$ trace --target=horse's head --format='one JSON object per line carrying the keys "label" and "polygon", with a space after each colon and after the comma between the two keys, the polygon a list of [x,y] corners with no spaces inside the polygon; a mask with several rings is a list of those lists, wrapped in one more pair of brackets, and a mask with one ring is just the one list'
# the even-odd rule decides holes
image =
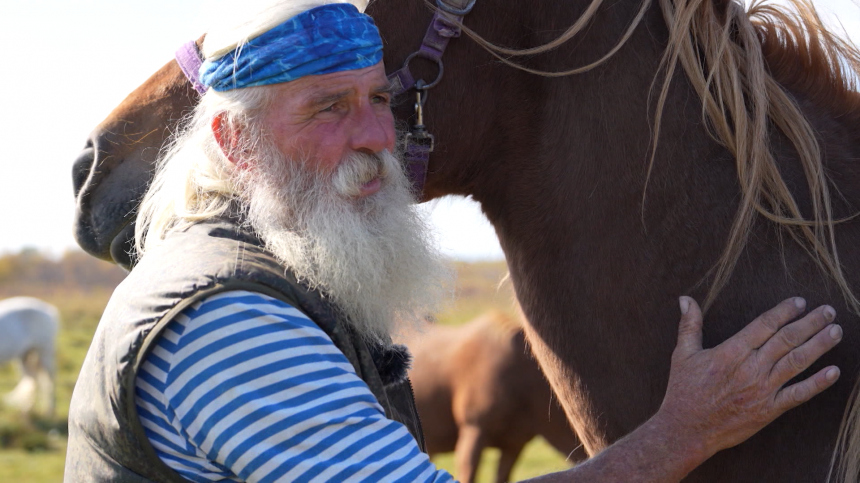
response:
{"label": "horse's head", "polygon": [[134,222],[138,204],[152,178],[154,164],[161,148],[187,112],[196,104],[198,96],[175,61],[171,61],[130,94],[90,135],[84,149],[74,163],[72,173],[76,200],[75,229],[76,240],[85,251],[99,258],[114,262],[126,268],[131,266],[130,253],[134,238]]}

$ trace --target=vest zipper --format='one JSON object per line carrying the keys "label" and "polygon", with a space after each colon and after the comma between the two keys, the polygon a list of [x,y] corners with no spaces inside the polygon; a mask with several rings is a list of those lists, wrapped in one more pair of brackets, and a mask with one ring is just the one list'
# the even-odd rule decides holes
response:
{"label": "vest zipper", "polygon": [[417,406],[415,399],[413,386],[409,377],[406,377],[406,381],[408,386],[409,393],[411,401],[411,406],[410,410],[412,411],[414,418],[417,424],[417,430],[419,438],[419,446],[422,452],[427,453],[426,444],[424,437],[422,424],[420,416],[418,413]]}

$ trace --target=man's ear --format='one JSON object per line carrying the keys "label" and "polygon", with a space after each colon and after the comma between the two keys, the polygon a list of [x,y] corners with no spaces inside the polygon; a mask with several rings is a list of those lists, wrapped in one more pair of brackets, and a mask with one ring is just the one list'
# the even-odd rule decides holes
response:
{"label": "man's ear", "polygon": [[238,167],[243,165],[242,153],[239,150],[239,140],[241,135],[241,131],[238,127],[231,125],[226,121],[224,113],[218,113],[212,118],[211,127],[215,139],[226,158],[231,162]]}

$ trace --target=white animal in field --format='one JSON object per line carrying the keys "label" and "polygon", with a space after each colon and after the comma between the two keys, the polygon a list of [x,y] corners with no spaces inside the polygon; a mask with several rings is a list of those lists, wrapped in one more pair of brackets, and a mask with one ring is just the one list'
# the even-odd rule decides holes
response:
{"label": "white animal in field", "polygon": [[35,407],[37,393],[40,393],[47,413],[53,416],[55,409],[54,386],[55,371],[55,343],[59,325],[59,311],[53,306],[39,299],[28,297],[15,297],[0,301],[0,364],[13,361],[19,365],[22,378],[15,388],[3,398],[5,403],[28,413]]}

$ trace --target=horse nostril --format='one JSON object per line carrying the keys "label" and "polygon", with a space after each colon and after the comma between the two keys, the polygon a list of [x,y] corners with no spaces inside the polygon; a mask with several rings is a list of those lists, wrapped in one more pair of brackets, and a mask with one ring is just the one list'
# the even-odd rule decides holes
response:
{"label": "horse nostril", "polygon": [[72,178],[74,193],[77,198],[81,190],[89,177],[92,168],[93,170],[96,153],[92,140],[90,139],[83,150],[74,162],[72,169]]}

